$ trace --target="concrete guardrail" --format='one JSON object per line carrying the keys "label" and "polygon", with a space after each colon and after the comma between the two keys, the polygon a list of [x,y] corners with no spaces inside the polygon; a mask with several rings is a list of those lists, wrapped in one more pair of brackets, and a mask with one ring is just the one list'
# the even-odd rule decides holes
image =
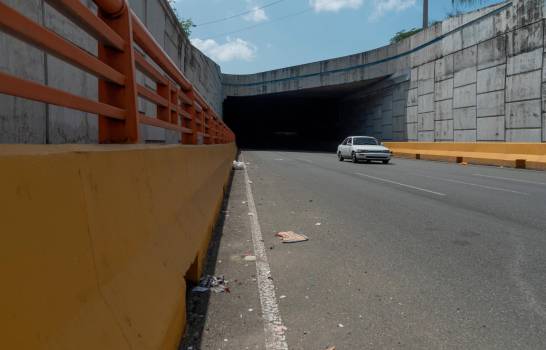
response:
{"label": "concrete guardrail", "polygon": [[0,191],[2,195],[0,229],[2,240],[0,247],[0,273],[2,280],[0,291],[0,326],[3,334],[0,347],[6,349],[176,349],[185,328],[185,312],[186,279],[197,280],[202,270],[212,230],[218,214],[236,150],[234,144],[201,146],[94,145],[70,146],[3,146],[0,150]]}
{"label": "concrete guardrail", "polygon": [[491,165],[540,170],[546,170],[546,143],[456,143],[448,142],[444,143],[426,142],[385,142],[386,146],[392,150],[394,156],[421,159],[450,161],[460,163]]}

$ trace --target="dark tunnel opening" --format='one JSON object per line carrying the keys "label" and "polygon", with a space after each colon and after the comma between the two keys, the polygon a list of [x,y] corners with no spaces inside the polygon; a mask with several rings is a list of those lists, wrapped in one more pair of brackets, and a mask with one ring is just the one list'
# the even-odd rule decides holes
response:
{"label": "dark tunnel opening", "polygon": [[330,99],[302,98],[256,97],[245,97],[241,98],[228,98],[225,103],[224,110],[227,124],[236,133],[238,146],[243,148],[297,150],[334,150],[340,138],[342,138],[339,128],[339,119],[337,101]]}
{"label": "dark tunnel opening", "polygon": [[290,150],[321,151],[335,152],[337,146],[351,131],[347,123],[351,117],[343,114],[342,106],[345,98],[363,90],[371,81],[322,88],[308,89],[274,94],[242,97],[228,97],[224,103],[224,118],[226,123],[236,134],[238,147],[248,149],[267,149]]}

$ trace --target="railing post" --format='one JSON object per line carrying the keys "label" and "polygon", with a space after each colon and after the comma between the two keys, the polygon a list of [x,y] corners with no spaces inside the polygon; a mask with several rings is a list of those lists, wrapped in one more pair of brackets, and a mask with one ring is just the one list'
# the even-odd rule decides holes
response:
{"label": "railing post", "polygon": [[170,84],[169,86],[170,96],[170,101],[171,105],[175,105],[173,106],[175,107],[170,109],[170,122],[173,124],[179,125],[179,115],[178,111],[181,106],[180,107],[179,91],[178,89],[174,87]]}
{"label": "railing post", "polygon": [[131,12],[126,0],[122,0],[122,7],[117,13],[113,14],[105,11],[110,11],[115,8],[103,10],[99,7],[99,17],[119,35],[124,41],[124,50],[121,51],[99,42],[98,51],[98,58],[118,71],[125,76],[125,82],[123,86],[113,84],[103,79],[99,79],[99,101],[121,108],[125,110],[125,120],[115,120],[99,115],[99,143],[139,143],[139,135],[137,93],[135,71],[135,64],[132,46],[133,41],[132,32]]}
{"label": "railing post", "polygon": [[166,107],[157,105],[157,118],[163,121],[171,123],[171,108],[172,100],[171,102],[170,83],[165,85],[158,82],[156,90],[159,95],[168,101],[167,105]]}
{"label": "railing post", "polygon": [[[170,116],[170,123],[177,125],[184,126],[183,120],[184,119],[180,120],[180,115],[179,111],[182,107],[180,103],[179,90],[176,86],[175,88],[170,82],[169,86],[170,106],[174,105],[174,108],[169,108]],[[185,135],[184,132],[181,132],[180,137],[180,143],[184,143],[184,139]]]}
{"label": "railing post", "polygon": [[192,144],[197,144],[198,140],[198,133],[196,120],[198,117],[198,113],[194,105],[195,101],[195,97],[193,91],[191,91],[187,93],[187,95],[192,102],[192,103],[188,108],[188,112],[190,113],[191,117],[189,128],[193,131],[189,138],[189,143]]}
{"label": "railing post", "polygon": [[202,142],[203,144],[207,144],[206,132],[207,118],[208,111],[206,107],[207,106],[202,106],[203,110],[201,114],[201,118],[202,126],[201,124]]}
{"label": "railing post", "polygon": [[211,122],[209,128],[209,133],[211,134],[211,138],[210,140],[211,144],[216,144],[216,118],[213,116],[212,115]]}

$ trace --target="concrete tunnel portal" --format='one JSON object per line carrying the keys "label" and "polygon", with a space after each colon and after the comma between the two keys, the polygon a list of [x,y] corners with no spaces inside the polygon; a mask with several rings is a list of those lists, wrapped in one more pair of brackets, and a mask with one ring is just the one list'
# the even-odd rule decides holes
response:
{"label": "concrete tunnel portal", "polygon": [[229,96],[224,102],[224,116],[226,123],[236,134],[239,147],[250,149],[307,150],[314,151],[334,151],[339,142],[345,137],[351,133],[351,116],[343,114],[344,99],[359,92],[363,91],[378,80],[371,80],[354,83],[269,94],[250,96]]}

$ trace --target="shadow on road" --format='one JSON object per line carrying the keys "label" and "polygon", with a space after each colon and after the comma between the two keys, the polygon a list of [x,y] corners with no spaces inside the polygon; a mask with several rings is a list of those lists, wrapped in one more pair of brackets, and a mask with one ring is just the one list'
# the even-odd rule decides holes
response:
{"label": "shadow on road", "polygon": [[[187,324],[185,333],[178,350],[196,350],[201,349],[202,336],[205,329],[206,316],[208,312],[210,296],[211,291],[204,293],[192,293],[192,289],[196,285],[187,280],[186,299],[186,310]],[[203,276],[210,275],[215,275],[215,268],[226,217],[226,212],[228,205],[234,175],[232,171],[226,188],[222,206],[217,222],[213,230],[213,235],[209,247],[205,267],[203,272]]]}

